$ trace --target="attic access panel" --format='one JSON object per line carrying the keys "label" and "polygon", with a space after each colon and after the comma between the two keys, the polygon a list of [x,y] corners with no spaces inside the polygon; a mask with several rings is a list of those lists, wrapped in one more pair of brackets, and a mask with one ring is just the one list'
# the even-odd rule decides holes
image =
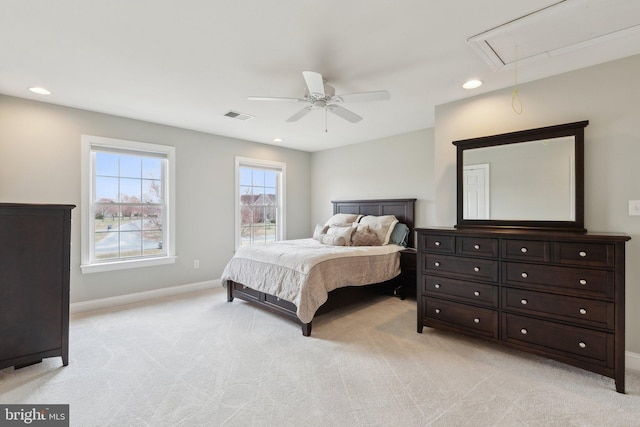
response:
{"label": "attic access panel", "polygon": [[564,0],[547,7],[518,18],[472,37],[467,40],[473,49],[495,70],[499,70],[513,63],[533,60],[581,49],[587,49],[594,44],[621,38],[637,37],[640,41],[640,0]]}

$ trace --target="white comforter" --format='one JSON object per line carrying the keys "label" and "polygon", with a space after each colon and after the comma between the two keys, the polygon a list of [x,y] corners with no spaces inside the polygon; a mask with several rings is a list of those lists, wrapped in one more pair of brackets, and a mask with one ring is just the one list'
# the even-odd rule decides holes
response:
{"label": "white comforter", "polygon": [[312,239],[301,239],[277,242],[273,244],[241,247],[223,270],[222,279],[223,286],[227,286],[227,281],[233,281],[247,286],[253,289],[279,297],[296,305],[298,318],[305,323],[311,322],[316,310],[327,300],[328,292],[340,287],[349,286],[358,286],[383,282],[400,275],[399,252],[403,247],[396,245],[348,247],[324,245]]}

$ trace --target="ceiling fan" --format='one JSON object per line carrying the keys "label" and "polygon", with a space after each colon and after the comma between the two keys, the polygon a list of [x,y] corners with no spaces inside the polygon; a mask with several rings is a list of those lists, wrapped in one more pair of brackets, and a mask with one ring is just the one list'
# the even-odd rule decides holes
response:
{"label": "ceiling fan", "polygon": [[360,122],[363,118],[355,113],[339,105],[346,102],[364,102],[390,99],[390,94],[387,90],[378,91],[353,93],[338,95],[335,94],[335,89],[326,83],[321,74],[313,71],[303,71],[302,73],[307,86],[304,97],[300,98],[272,97],[251,96],[247,99],[257,101],[281,101],[304,102],[310,104],[287,119],[286,122],[295,122],[309,113],[314,110],[323,109],[336,115],[352,123]]}

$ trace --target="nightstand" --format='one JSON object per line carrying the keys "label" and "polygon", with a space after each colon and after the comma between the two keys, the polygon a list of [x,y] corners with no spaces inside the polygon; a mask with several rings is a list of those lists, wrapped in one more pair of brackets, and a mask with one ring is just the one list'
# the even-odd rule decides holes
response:
{"label": "nightstand", "polygon": [[417,252],[415,248],[406,248],[400,252],[400,264],[401,272],[399,280],[399,286],[395,288],[394,295],[397,296],[403,301],[407,295],[416,295],[416,282],[417,278],[416,269],[416,256]]}

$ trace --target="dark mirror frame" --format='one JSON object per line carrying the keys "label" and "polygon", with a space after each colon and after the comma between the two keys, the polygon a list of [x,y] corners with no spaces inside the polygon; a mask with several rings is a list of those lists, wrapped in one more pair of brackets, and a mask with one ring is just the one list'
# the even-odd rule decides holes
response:
{"label": "dark mirror frame", "polygon": [[[586,232],[584,225],[584,128],[588,125],[588,121],[577,122],[520,131],[491,136],[456,141],[452,142],[457,148],[457,223],[456,228],[482,228],[486,227],[495,228],[542,229],[563,231]],[[478,148],[512,144],[561,137],[574,136],[575,142],[575,219],[571,221],[515,220],[472,220],[463,218],[463,174],[464,166],[463,157],[465,151]]]}

